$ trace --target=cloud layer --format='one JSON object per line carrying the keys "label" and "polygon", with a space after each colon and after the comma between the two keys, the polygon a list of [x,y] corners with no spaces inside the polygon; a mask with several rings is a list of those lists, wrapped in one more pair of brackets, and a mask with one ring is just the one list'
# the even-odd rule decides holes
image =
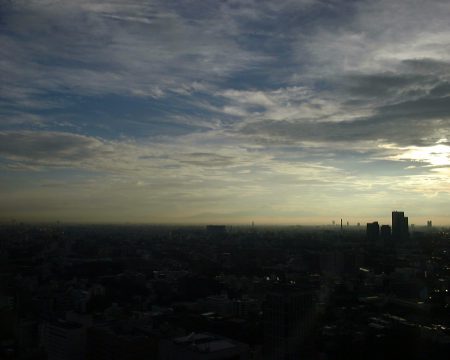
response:
{"label": "cloud layer", "polygon": [[191,1],[98,0],[94,1],[36,0],[1,2],[0,15],[0,70],[3,78],[0,87],[0,160],[3,203],[0,208],[1,218],[52,219],[56,217],[69,220],[185,222],[216,221],[246,222],[252,219],[268,222],[325,222],[338,215],[361,221],[388,214],[392,208],[403,208],[421,222],[428,216],[443,222],[448,215],[450,150],[450,5],[443,1],[327,1],[323,0],[281,1],[232,0],[219,2]]}

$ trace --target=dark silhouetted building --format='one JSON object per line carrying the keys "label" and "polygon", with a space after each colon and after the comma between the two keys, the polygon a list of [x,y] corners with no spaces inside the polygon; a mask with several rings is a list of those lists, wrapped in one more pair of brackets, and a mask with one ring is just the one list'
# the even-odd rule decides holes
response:
{"label": "dark silhouetted building", "polygon": [[404,217],[404,212],[397,211],[393,211],[392,214],[392,238],[395,243],[404,242],[406,242],[409,238],[409,234],[408,217]]}
{"label": "dark silhouetted building", "polygon": [[376,220],[375,222],[369,223],[367,223],[366,233],[368,242],[374,244],[378,243],[380,230],[379,224]]}

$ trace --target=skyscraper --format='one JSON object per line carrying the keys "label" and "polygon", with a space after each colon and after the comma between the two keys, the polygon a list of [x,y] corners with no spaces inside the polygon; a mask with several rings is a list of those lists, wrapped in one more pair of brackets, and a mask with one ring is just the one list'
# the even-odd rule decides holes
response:
{"label": "skyscraper", "polygon": [[392,238],[396,243],[400,242],[404,242],[408,240],[409,238],[409,234],[408,219],[409,218],[404,216],[404,212],[400,211],[393,211],[392,214]]}
{"label": "skyscraper", "polygon": [[367,223],[367,227],[366,231],[367,239],[369,243],[374,244],[378,243],[379,237],[379,230],[380,232],[379,224],[376,220],[375,222],[369,223]]}

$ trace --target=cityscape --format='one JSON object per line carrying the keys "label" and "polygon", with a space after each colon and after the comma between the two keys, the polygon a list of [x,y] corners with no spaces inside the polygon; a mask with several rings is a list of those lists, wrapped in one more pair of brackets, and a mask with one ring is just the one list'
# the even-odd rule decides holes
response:
{"label": "cityscape", "polygon": [[392,211],[391,225],[371,221],[367,226],[335,224],[323,226],[228,226],[84,225],[4,223],[0,226],[0,325],[0,354],[3,359],[161,359],[398,359],[399,350],[406,359],[446,359],[450,349],[450,228],[433,227],[431,220],[421,226],[410,226],[404,211]]}
{"label": "cityscape", "polygon": [[0,360],[448,360],[450,351],[450,0],[0,0]]}

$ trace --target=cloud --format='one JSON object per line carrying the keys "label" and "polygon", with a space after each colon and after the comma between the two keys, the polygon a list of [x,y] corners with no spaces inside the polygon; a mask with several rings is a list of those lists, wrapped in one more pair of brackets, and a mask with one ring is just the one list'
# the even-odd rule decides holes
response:
{"label": "cloud", "polygon": [[[25,195],[19,195],[17,179],[23,178],[23,191],[36,205],[49,198],[49,213],[65,206],[52,198],[51,190],[82,207],[69,193],[70,188],[84,193],[84,199],[97,199],[105,210],[124,205],[130,213],[162,213],[182,217],[211,213],[211,207],[221,207],[217,214],[250,213],[316,216],[328,208],[330,212],[355,209],[360,198],[375,209],[395,203],[401,205],[424,193],[429,198],[448,193],[447,149],[450,125],[449,26],[450,5],[443,1],[276,1],[234,0],[220,2],[141,0],[120,1],[112,0],[23,0],[2,3],[0,25],[2,83],[0,87],[0,165],[5,171],[2,185],[8,186],[9,205],[14,205],[14,196],[25,204]],[[25,178],[31,171],[44,185],[37,190]],[[75,183],[63,176],[66,171],[87,176]]]}
{"label": "cloud", "polygon": [[44,164],[55,165],[68,162],[76,162],[88,159],[98,153],[98,150],[102,148],[103,143],[95,138],[76,134],[57,132],[37,132],[25,131],[7,132],[0,132],[0,156],[12,160],[30,162],[37,164]]}
{"label": "cloud", "polygon": [[[149,142],[139,142],[126,138],[119,140],[107,140],[102,138],[66,132],[50,131],[25,131],[0,131],[0,157],[16,165],[22,164],[27,171],[31,166],[35,168],[56,168],[60,167],[84,169],[101,173],[115,173],[121,175],[151,174],[155,169],[159,169],[161,178],[165,175],[197,177],[208,173],[212,176],[226,174],[226,168],[247,166],[256,164],[255,159],[256,155],[249,153],[243,148],[235,148],[231,146],[223,147],[220,152],[214,150],[214,140],[209,145],[201,135],[191,135],[179,139],[178,143],[169,144],[164,140]],[[206,152],[197,152],[200,147]],[[212,172],[210,168],[216,168],[216,172]]]}
{"label": "cloud", "polygon": [[255,51],[250,51],[239,45],[235,38],[227,36],[226,25],[228,20],[221,17],[222,12],[198,12],[199,20],[178,13],[175,4],[156,1],[132,1],[125,4],[112,1],[57,1],[20,1],[6,7],[3,22],[4,33],[1,38],[4,57],[2,68],[5,72],[1,95],[11,103],[15,102],[22,106],[43,106],[46,92],[74,93],[86,95],[115,94],[160,97],[168,90],[189,86],[197,82],[216,83],[232,72],[246,69],[267,60],[267,56]]}
{"label": "cloud", "polygon": [[183,163],[203,166],[210,167],[222,167],[231,165],[235,164],[235,160],[231,157],[218,154],[214,153],[200,153],[196,152],[198,153],[193,153],[187,154],[180,159],[180,162]]}
{"label": "cloud", "polygon": [[0,123],[4,128],[8,127],[24,125],[29,125],[34,126],[41,127],[45,126],[46,120],[45,118],[36,114],[29,113],[17,111],[13,111],[11,112],[6,112],[3,114],[0,113]]}

